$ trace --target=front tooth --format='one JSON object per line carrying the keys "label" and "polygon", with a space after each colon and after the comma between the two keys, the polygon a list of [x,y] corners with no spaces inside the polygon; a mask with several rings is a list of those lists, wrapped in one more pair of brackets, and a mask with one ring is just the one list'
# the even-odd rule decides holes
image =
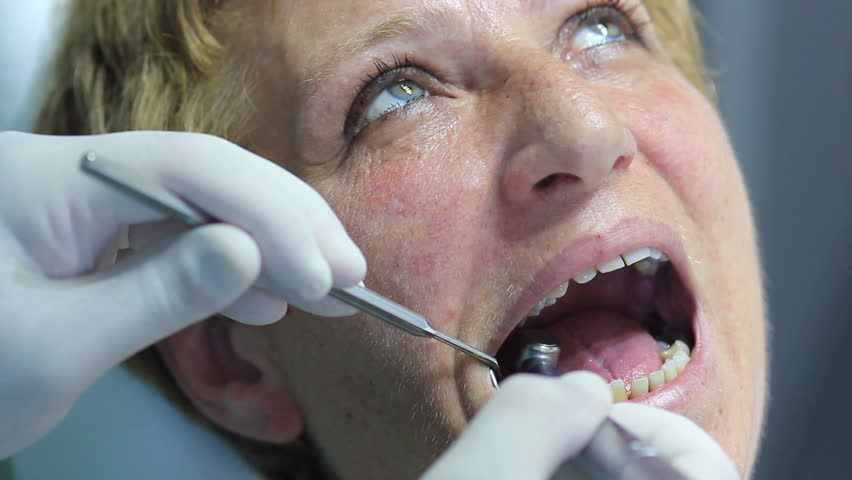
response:
{"label": "front tooth", "polygon": [[[569,281],[561,285],[548,294],[548,295],[537,303],[530,311],[527,315],[527,317],[536,316],[540,314],[543,309],[555,304],[560,297],[564,296],[567,291]],[[519,326],[523,326],[522,322]]]}
{"label": "front tooth", "polygon": [[652,276],[656,273],[659,268],[661,262],[655,259],[649,257],[634,263],[636,264],[631,265],[644,276]]}
{"label": "front tooth", "polygon": [[651,373],[648,378],[649,378],[649,385],[650,391],[655,391],[662,387],[665,383],[665,376],[664,371],[661,369]]}
{"label": "front tooth", "polygon": [[665,378],[665,382],[669,382],[677,377],[678,373],[676,364],[675,364],[674,360],[670,359],[665,361],[662,368]]}
{"label": "front tooth", "polygon": [[686,367],[687,363],[689,362],[690,358],[684,351],[680,350],[674,355],[673,360],[676,366],[678,374],[682,373]]}
{"label": "front tooth", "polygon": [[548,295],[554,297],[559,298],[565,295],[566,292],[570,282],[565,282],[554,290]]}
{"label": "front tooth", "polygon": [[595,277],[597,273],[596,269],[592,268],[579,274],[572,279],[579,284],[584,284],[589,282]]}
{"label": "front tooth", "polygon": [[610,383],[610,387],[612,391],[613,399],[614,403],[626,401],[628,397],[624,381],[620,379],[616,379]]}
{"label": "front tooth", "polygon": [[601,264],[597,265],[596,269],[601,273],[608,273],[619,269],[624,267],[625,263],[621,256],[617,256],[612,259]]}
{"label": "front tooth", "polygon": [[648,393],[649,389],[649,377],[641,377],[639,378],[634,378],[631,383],[631,387],[630,398],[635,398]]}
{"label": "front tooth", "polygon": [[651,256],[650,248],[646,247],[644,247],[628,252],[622,255],[625,264],[629,266]]}

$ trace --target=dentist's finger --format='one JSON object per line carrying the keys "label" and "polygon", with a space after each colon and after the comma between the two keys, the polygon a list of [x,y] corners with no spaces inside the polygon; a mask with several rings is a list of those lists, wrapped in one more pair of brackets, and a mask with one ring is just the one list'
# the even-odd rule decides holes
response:
{"label": "dentist's finger", "polygon": [[[238,226],[254,238],[262,253],[263,270],[275,282],[276,292],[289,300],[316,301],[327,294],[333,282],[331,266],[319,246],[314,225],[335,225],[324,233],[340,244],[352,242],[326,202],[313,188],[291,173],[272,162],[223,139],[209,135],[180,132],[122,132],[122,133],[79,138],[81,152],[93,150],[117,166],[143,173],[147,182],[180,196],[222,222]],[[161,215],[138,202],[118,194],[110,188],[80,174],[79,183],[85,185],[90,194],[80,195],[86,204],[106,211],[100,216],[115,219],[117,224],[131,224],[160,219]],[[66,150],[61,158],[68,158],[68,144],[62,144]],[[128,201],[137,204],[128,208]]]}
{"label": "dentist's finger", "polygon": [[[272,290],[278,287],[266,277],[262,286],[253,287],[234,303],[221,312],[228,317],[239,322],[252,325],[267,325],[280,320],[287,311],[287,302]],[[350,286],[359,282],[345,283],[340,279],[364,278],[366,263],[360,250],[350,248],[346,245],[338,245],[323,239],[321,246],[335,272],[335,284],[341,286]],[[173,237],[188,230],[182,223],[172,220],[164,220],[130,226],[128,237],[130,248],[139,251],[168,237]],[[322,316],[341,317],[355,314],[359,310],[330,297],[326,297],[316,302],[299,302],[300,309]],[[320,229],[317,238],[328,239]]]}
{"label": "dentist's finger", "polygon": [[359,310],[330,296],[328,296],[316,302],[291,302],[291,305],[299,309],[316,315],[328,317],[343,317],[357,314]]}
{"label": "dentist's finger", "polygon": [[247,291],[257,277],[260,267],[260,255],[256,244],[246,233],[233,226],[218,224],[196,228],[169,242],[164,242],[129,257],[107,269],[87,277],[56,281],[44,288],[51,288],[51,304],[41,317],[53,319],[60,338],[67,338],[65,355],[78,359],[73,367],[80,371],[68,376],[82,379],[83,383],[92,382],[105,371],[134,353],[191,324],[207,318],[230,305]]}
{"label": "dentist's finger", "polygon": [[261,249],[264,271],[277,287],[276,291],[289,301],[317,301],[327,294],[333,283],[332,268],[320,246],[316,226],[331,226],[320,229],[324,236],[323,242],[346,244],[352,241],[327,203],[312,187],[291,173],[272,162],[229,142],[214,137],[199,136],[191,141],[181,138],[176,143],[163,136],[161,144],[162,151],[148,162],[168,190],[176,192],[221,221],[239,226],[253,237]]}
{"label": "dentist's finger", "polygon": [[367,270],[366,260],[362,252],[348,236],[344,238],[341,232],[345,233],[345,229],[338,218],[331,212],[330,207],[326,207],[330,211],[314,225],[314,232],[318,245],[329,265],[332,272],[333,285],[340,288],[352,286],[364,280]]}
{"label": "dentist's finger", "polygon": [[[250,325],[265,325],[273,323],[282,318],[287,309],[287,303],[281,296],[270,290],[278,287],[267,278],[268,284],[264,283],[262,287],[253,287],[233,304],[227,307],[222,313],[233,320]],[[317,238],[322,239],[321,248],[328,259],[334,273],[336,286],[350,286],[360,281],[366,271],[366,263],[360,250],[351,248],[345,244],[340,245],[328,240],[332,236],[325,234],[322,228],[317,233]],[[130,226],[128,238],[131,249],[141,250],[167,237],[173,237],[188,230],[182,223],[172,220],[163,220]],[[334,317],[354,315],[358,310],[328,296],[316,302],[299,302],[299,308],[317,315]],[[344,279],[359,279],[349,283],[344,283]],[[325,229],[332,228],[326,225]]]}
{"label": "dentist's finger", "polygon": [[[220,312],[233,320],[250,325],[268,325],[281,319],[287,311],[287,303],[279,296],[263,288],[252,287],[233,303]],[[130,248],[139,251],[167,237],[173,237],[189,229],[182,223],[172,219],[135,225],[130,227],[128,236]]]}
{"label": "dentist's finger", "polygon": [[220,312],[227,317],[238,322],[250,325],[262,326],[274,323],[282,319],[288,310],[288,304],[277,295],[263,288],[257,287],[252,287],[233,303]]}
{"label": "dentist's finger", "polygon": [[485,478],[497,480],[548,479],[566,458],[574,457],[589,440],[605,418],[611,406],[611,393],[601,377],[587,372],[576,372],[557,378],[522,374],[514,375],[501,384],[501,388],[472,421],[468,429],[448,451],[427,472],[422,480],[438,480],[464,478]]}
{"label": "dentist's finger", "polygon": [[139,251],[167,237],[174,237],[190,229],[182,223],[175,220],[167,219],[153,222],[144,223],[133,225],[128,228],[128,240],[129,248],[133,250]]}
{"label": "dentist's finger", "polygon": [[614,405],[610,413],[611,418],[643,440],[653,445],[669,458],[676,468],[693,480],[738,480],[739,475],[733,463],[721,448],[707,433],[686,417],[661,409],[639,404],[625,402]]}

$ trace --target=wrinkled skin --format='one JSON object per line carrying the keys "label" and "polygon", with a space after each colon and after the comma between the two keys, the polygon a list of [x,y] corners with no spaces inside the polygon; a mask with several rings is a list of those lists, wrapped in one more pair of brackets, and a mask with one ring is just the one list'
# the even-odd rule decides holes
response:
{"label": "wrinkled skin", "polygon": [[[738,164],[716,110],[670,63],[650,27],[639,28],[643,43],[629,40],[578,50],[562,24],[586,8],[587,1],[536,2],[515,0],[328,0],[283,3],[246,12],[246,21],[233,31],[234,52],[255,59],[254,114],[248,146],[307,180],[328,200],[368,259],[368,286],[426,315],[437,328],[484,349],[519,293],[554,254],[577,240],[650,223],[666,225],[677,235],[688,257],[695,296],[706,321],[701,344],[709,359],[700,390],[674,409],[694,420],[717,440],[746,475],[752,468],[762,418],[765,374],[764,322],[756,244],[748,201]],[[304,414],[306,430],[320,448],[330,469],[347,478],[410,478],[424,469],[464,428],[468,420],[490,395],[483,368],[441,344],[410,337],[363,316],[343,319],[314,317],[293,309],[284,321],[266,328],[238,328],[237,342],[262,344],[282,381]],[[425,69],[404,74],[431,95],[371,123],[352,139],[344,125],[360,83],[375,71],[374,58],[391,64],[396,54]],[[429,10],[440,13],[429,26],[392,36],[364,51],[346,50],[362,32],[394,13]],[[641,6],[630,15],[637,24],[648,18]],[[554,182],[538,183],[555,173]]]}

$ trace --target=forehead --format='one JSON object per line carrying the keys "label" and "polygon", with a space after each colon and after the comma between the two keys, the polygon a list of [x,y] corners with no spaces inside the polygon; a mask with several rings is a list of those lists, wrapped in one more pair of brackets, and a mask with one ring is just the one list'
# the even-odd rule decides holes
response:
{"label": "forehead", "polygon": [[[312,70],[315,74],[318,67],[331,64],[357,52],[369,51],[370,45],[404,33],[416,38],[418,33],[431,33],[432,39],[436,30],[444,29],[456,36],[479,31],[498,35],[507,33],[513,20],[519,18],[519,14],[534,14],[542,11],[548,2],[543,0],[282,0],[277,2],[272,14],[267,20],[266,39],[286,50],[287,62],[291,68]],[[573,0],[562,0],[566,3]]]}

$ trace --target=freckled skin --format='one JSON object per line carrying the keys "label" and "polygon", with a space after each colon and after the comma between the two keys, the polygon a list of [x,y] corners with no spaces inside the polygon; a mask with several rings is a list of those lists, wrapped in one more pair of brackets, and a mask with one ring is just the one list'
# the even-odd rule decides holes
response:
{"label": "freckled skin", "polygon": [[[746,193],[735,158],[716,112],[657,52],[635,45],[620,49],[604,47],[575,59],[560,59],[549,47],[565,16],[577,12],[585,2],[566,2],[549,14],[533,13],[529,2],[501,1],[328,0],[312,2],[283,2],[276,14],[236,43],[259,56],[250,148],[304,177],[329,201],[369,260],[368,286],[426,315],[437,328],[477,346],[485,345],[517,294],[552,255],[577,238],[602,232],[625,218],[647,218],[670,225],[679,235],[695,271],[698,297],[708,315],[707,347],[715,366],[702,400],[682,411],[714,436],[746,475],[751,470],[762,420],[765,373],[764,319],[756,244]],[[306,415],[306,427],[333,471],[345,478],[412,478],[443,451],[489,394],[481,369],[440,343],[409,337],[369,318],[325,319],[293,311],[284,322],[256,332],[271,336],[281,374]],[[358,80],[372,72],[372,57],[352,58],[315,85],[303,82],[354,32],[394,11],[413,6],[441,6],[458,21],[451,35],[392,42],[391,52],[413,53],[453,80],[399,115],[377,121],[361,134],[345,160],[335,155],[345,146],[340,133]],[[544,190],[533,185],[552,173],[561,176]]]}

